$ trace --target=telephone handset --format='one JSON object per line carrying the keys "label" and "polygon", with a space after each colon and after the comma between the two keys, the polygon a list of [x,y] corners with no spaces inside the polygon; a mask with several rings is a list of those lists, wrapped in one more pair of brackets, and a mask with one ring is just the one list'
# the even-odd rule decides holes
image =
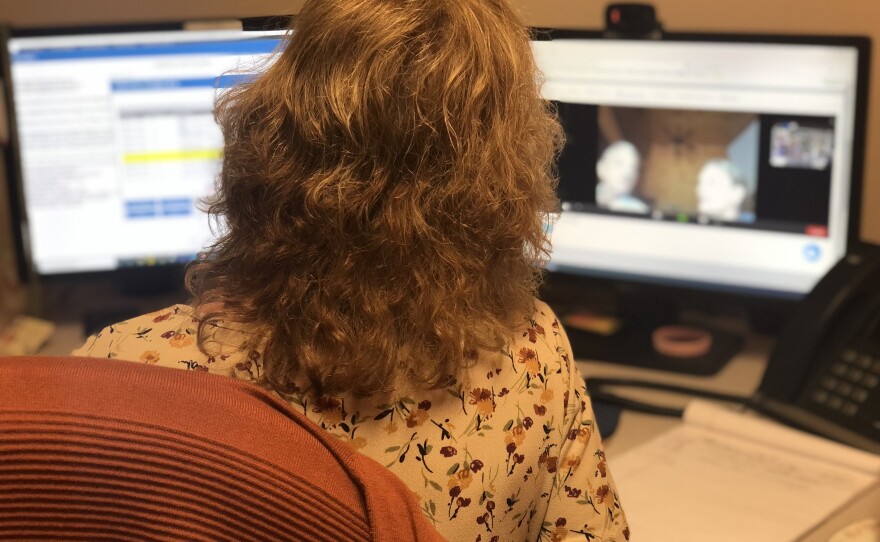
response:
{"label": "telephone handset", "polygon": [[796,308],[796,313],[783,330],[770,357],[764,378],[752,402],[762,412],[803,429],[876,453],[880,453],[880,246],[862,245],[843,258],[816,286],[804,301]]}

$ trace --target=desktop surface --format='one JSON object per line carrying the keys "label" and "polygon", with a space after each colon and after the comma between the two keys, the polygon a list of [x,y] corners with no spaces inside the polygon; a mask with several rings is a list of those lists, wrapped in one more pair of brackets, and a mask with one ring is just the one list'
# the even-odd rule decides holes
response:
{"label": "desktop surface", "polygon": [[[586,377],[645,379],[669,384],[695,387],[723,393],[749,395],[757,389],[764,371],[773,340],[762,336],[749,336],[743,350],[717,374],[707,377],[670,373],[665,371],[585,360],[578,360],[577,365]],[[604,443],[610,469],[614,473],[614,459],[680,426],[683,421],[679,418],[659,416],[624,410],[621,415],[617,430]],[[880,483],[878,483],[798,540],[802,542],[827,542],[837,533],[848,526],[870,519],[880,522]],[[684,408],[687,400],[684,396],[639,389],[635,397],[642,401]],[[620,487],[622,504],[626,510],[626,486]],[[642,540],[635,529],[633,541]]]}

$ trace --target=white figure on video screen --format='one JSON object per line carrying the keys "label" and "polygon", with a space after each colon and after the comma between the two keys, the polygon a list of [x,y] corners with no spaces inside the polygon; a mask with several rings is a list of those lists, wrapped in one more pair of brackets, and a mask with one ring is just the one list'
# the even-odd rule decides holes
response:
{"label": "white figure on video screen", "polygon": [[754,218],[741,210],[747,195],[747,189],[738,170],[728,159],[715,159],[706,163],[700,170],[696,189],[698,213],[701,217],[721,221],[749,221]]}
{"label": "white figure on video screen", "polygon": [[641,159],[639,152],[631,142],[620,140],[607,147],[598,161],[596,167],[598,182],[596,189],[596,200],[598,205],[612,211],[634,213],[647,213],[650,209],[646,203],[631,194],[638,182]]}

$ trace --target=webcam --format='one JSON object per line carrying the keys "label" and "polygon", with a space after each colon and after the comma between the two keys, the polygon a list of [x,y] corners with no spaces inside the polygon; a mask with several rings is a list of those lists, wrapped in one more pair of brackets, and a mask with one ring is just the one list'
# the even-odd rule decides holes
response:
{"label": "webcam", "polygon": [[605,13],[605,33],[607,37],[628,38],[659,38],[662,32],[662,26],[657,19],[656,11],[653,5],[644,3],[615,3],[607,5]]}

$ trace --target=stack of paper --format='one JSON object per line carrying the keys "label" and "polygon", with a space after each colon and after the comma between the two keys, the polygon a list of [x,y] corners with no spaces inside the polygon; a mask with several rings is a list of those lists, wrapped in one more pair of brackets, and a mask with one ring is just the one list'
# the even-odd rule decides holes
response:
{"label": "stack of paper", "polygon": [[880,457],[785,427],[781,425],[701,401],[693,401],[686,410],[684,424],[610,461],[635,542],[742,542],[783,542],[796,540],[880,481]]}

